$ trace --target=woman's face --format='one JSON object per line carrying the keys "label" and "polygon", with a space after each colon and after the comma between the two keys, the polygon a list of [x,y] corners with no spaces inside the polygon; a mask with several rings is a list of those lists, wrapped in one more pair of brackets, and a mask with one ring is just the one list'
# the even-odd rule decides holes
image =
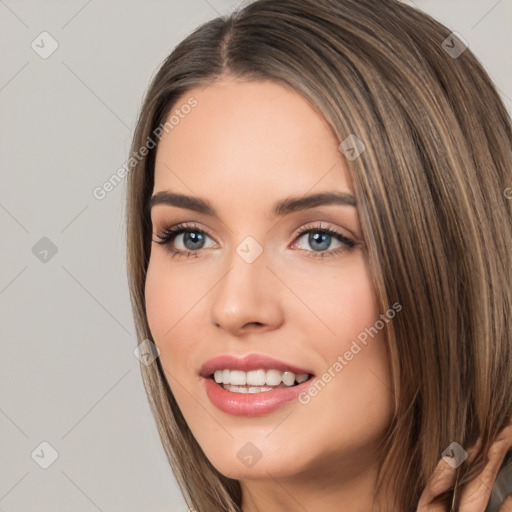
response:
{"label": "woman's face", "polygon": [[[280,478],[322,479],[361,475],[375,464],[376,447],[390,422],[393,403],[389,365],[381,316],[372,287],[356,207],[342,198],[353,193],[338,141],[326,123],[302,96],[273,82],[237,82],[226,80],[204,88],[197,88],[182,96],[173,110],[173,128],[163,135],[157,151],[153,196],[166,192],[203,201],[209,208],[198,208],[194,202],[170,198],[155,200],[151,210],[153,240],[145,289],[148,321],[170,387],[191,431],[210,462],[224,475],[241,480]],[[289,384],[300,379],[301,370],[316,376],[296,386],[275,388],[280,378]],[[209,377],[214,369],[233,386],[229,392]],[[246,366],[236,362],[248,355],[267,356],[283,364],[255,358]],[[183,230],[163,244],[166,229],[184,223]],[[232,355],[236,360],[206,366],[207,362],[220,355]],[[306,198],[320,194],[337,194],[342,200],[314,199]],[[249,377],[252,392],[243,393],[239,385]],[[180,109],[191,97],[198,101],[193,108]]]}

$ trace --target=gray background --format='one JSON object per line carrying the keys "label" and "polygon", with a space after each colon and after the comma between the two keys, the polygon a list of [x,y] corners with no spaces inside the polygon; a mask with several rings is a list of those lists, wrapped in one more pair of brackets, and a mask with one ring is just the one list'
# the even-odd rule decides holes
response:
{"label": "gray background", "polygon": [[[150,1],[82,0],[66,1],[0,0],[0,170],[0,224],[2,232],[0,275],[0,512],[109,511],[183,511],[187,509],[165,458],[144,393],[137,359],[132,352],[136,346],[125,271],[124,182],[99,201],[92,194],[126,161],[136,116],[149,80],[173,47],[200,23],[229,11],[237,2],[225,0]],[[510,112],[512,107],[512,70],[510,65],[512,0],[467,1],[415,0],[414,4],[460,33],[490,72]],[[39,55],[51,49],[52,40],[41,32],[47,31],[59,46],[46,60]],[[40,466],[51,462],[52,450],[41,442],[49,443],[59,455],[46,470]]]}

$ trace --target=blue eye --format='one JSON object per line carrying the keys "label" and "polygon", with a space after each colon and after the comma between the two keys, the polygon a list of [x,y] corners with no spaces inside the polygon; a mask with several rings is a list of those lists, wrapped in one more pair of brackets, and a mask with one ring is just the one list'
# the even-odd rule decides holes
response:
{"label": "blue eye", "polygon": [[[194,253],[198,252],[198,250],[206,248],[204,244],[206,238],[210,238],[205,231],[190,225],[178,224],[178,225],[166,228],[163,233],[156,235],[161,240],[154,242],[160,245],[167,246],[173,255],[187,255],[188,258]],[[180,243],[185,247],[183,249],[175,248],[176,241],[181,237]]]}
{"label": "blue eye", "polygon": [[[215,243],[211,237],[202,229],[198,228],[195,224],[180,224],[166,228],[163,232],[156,235],[159,239],[153,241],[158,244],[167,247],[172,256],[197,257],[202,249],[209,249],[215,247]],[[303,238],[307,235],[307,243],[312,250],[300,246],[296,243],[292,244],[293,248],[297,247],[298,250],[309,257],[320,257],[335,256],[343,252],[349,251],[358,244],[352,240],[335,230],[321,225],[302,228],[297,234],[295,240]],[[331,245],[333,241],[338,244],[337,247],[332,248]],[[208,239],[213,243],[206,245]],[[177,248],[176,244],[180,245],[184,248]]]}
{"label": "blue eye", "polygon": [[183,230],[174,234],[173,238],[175,245],[181,236],[181,243],[185,248],[185,250],[195,250],[204,248],[206,238],[209,238],[204,232],[196,230],[195,231],[187,230]]}
{"label": "blue eye", "polygon": [[[305,228],[300,231],[296,239],[304,238],[307,234],[307,243],[313,250],[304,249],[299,246],[299,250],[308,252],[307,256],[314,257],[321,257],[333,256],[354,248],[357,244],[357,243],[335,230],[328,227],[322,227],[321,225],[310,228]],[[339,244],[338,247],[332,248],[328,250],[334,240]]]}

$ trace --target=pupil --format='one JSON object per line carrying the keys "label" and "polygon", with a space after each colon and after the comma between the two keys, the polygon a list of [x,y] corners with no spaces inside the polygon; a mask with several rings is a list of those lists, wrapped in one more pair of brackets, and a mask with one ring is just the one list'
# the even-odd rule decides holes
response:
{"label": "pupil", "polygon": [[318,249],[326,249],[328,248],[330,244],[329,244],[331,236],[330,235],[326,233],[316,232],[312,232],[309,236],[309,242],[312,247],[315,248],[315,243],[325,244],[323,246]]}
{"label": "pupil", "polygon": [[[195,249],[200,248],[201,245],[204,241],[203,235],[201,233],[193,232],[186,232],[188,233],[184,233],[184,245],[189,249]],[[187,241],[188,242],[192,243],[189,245],[187,245]]]}

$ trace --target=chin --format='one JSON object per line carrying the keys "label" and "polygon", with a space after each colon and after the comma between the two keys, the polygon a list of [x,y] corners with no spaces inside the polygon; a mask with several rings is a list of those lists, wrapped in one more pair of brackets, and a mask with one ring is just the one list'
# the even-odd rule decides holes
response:
{"label": "chin", "polygon": [[291,453],[284,457],[278,450],[269,446],[267,450],[264,449],[260,450],[253,444],[248,442],[239,447],[233,448],[233,457],[226,457],[225,454],[231,450],[225,450],[222,457],[213,457],[209,459],[212,464],[220,473],[229,478],[240,480],[255,480],[273,478],[285,478],[293,476],[297,474],[303,466],[298,458],[298,453]]}

